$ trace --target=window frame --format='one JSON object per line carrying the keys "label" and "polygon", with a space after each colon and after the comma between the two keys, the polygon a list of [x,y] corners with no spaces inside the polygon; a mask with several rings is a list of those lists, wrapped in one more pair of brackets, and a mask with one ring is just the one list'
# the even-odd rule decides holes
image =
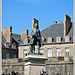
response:
{"label": "window frame", "polygon": [[[47,57],[52,57],[52,52],[52,48],[47,48]],[[51,56],[48,56],[48,50],[51,49],[51,53],[50,51],[51,55]]]}
{"label": "window frame", "polygon": [[13,48],[16,49],[16,45],[17,44],[13,43]]}
{"label": "window frame", "polygon": [[[66,47],[65,50],[65,59],[69,59],[68,58],[70,55],[70,48],[68,47]],[[67,48],[69,50],[66,51]]]}
{"label": "window frame", "polygon": [[57,37],[56,38],[56,42],[59,42],[57,43],[61,42],[61,37],[59,36]]}
{"label": "window frame", "polygon": [[24,40],[24,44],[28,44],[28,39],[26,37]]}
{"label": "window frame", "polygon": [[9,48],[9,43],[7,41],[6,46],[6,48]]}
{"label": "window frame", "polygon": [[[25,58],[27,55],[24,55],[24,51],[27,51],[27,53],[26,54],[28,53],[28,49],[23,49],[23,58]],[[25,57],[24,56],[25,56]]]}
{"label": "window frame", "polygon": [[9,53],[6,54],[6,59],[9,59]]}
{"label": "window frame", "polygon": [[[56,48],[56,53],[56,57],[60,57],[61,56],[61,52],[61,48]],[[60,50],[60,51],[58,51],[57,50],[57,49]],[[59,52],[60,52],[60,56],[59,53]]]}
{"label": "window frame", "polygon": [[13,58],[16,58],[17,57],[15,53],[13,56]]}
{"label": "window frame", "polygon": [[41,48],[40,50],[40,54],[42,49],[43,52],[42,55],[44,55],[44,48]]}
{"label": "window frame", "polygon": [[68,36],[65,37],[65,42],[69,42],[70,41],[70,37]]}
{"label": "window frame", "polygon": [[52,43],[52,37],[48,37],[47,41],[49,42],[47,43]]}

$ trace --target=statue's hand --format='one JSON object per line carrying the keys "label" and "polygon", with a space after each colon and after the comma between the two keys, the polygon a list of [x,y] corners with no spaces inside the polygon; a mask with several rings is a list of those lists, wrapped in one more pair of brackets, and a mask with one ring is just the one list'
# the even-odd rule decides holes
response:
{"label": "statue's hand", "polygon": [[37,38],[40,40],[41,40],[41,38]]}

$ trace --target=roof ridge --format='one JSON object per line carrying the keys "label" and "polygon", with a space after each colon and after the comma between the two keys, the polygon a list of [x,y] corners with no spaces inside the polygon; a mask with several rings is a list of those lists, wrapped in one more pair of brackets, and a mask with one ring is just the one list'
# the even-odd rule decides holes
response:
{"label": "roof ridge", "polygon": [[11,34],[20,35],[20,36],[22,35],[13,33]]}

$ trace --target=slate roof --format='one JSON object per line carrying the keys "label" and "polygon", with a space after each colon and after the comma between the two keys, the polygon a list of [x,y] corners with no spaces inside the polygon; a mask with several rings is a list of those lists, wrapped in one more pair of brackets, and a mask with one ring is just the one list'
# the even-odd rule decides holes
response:
{"label": "slate roof", "polygon": [[73,33],[74,23],[72,21],[70,30],[69,32],[68,35],[69,36],[71,37],[71,41],[73,41]]}
{"label": "slate roof", "polygon": [[12,33],[12,43],[15,43],[17,46],[18,48],[18,44],[20,44],[22,42],[21,37],[21,35]]}
{"label": "slate roof", "polygon": [[21,37],[21,35],[12,33],[12,37],[15,41],[19,43],[22,42]]}
{"label": "slate roof", "polygon": [[[48,39],[48,37],[54,37],[54,39],[53,43],[56,42],[56,37],[60,36],[61,38],[62,36],[62,41],[60,42],[65,42],[64,39],[64,23],[61,24],[57,23],[59,24],[55,24],[51,25],[45,29],[41,31],[41,35],[42,37],[46,37],[46,39]],[[71,41],[72,43],[73,39],[73,23],[71,23],[71,27],[69,33],[66,35],[69,35],[71,38],[70,42]],[[46,41],[45,43],[47,43],[47,40]]]}
{"label": "slate roof", "polygon": [[[63,37],[62,38],[61,44],[62,43],[66,42],[64,40],[64,23],[60,24],[60,23],[56,24],[53,24],[41,31],[41,35],[42,37],[46,37],[46,39],[48,39],[50,37],[54,37],[54,41],[51,43],[56,43],[56,37],[61,36],[59,37]],[[12,43],[15,43],[17,46],[18,48],[18,45],[22,43],[21,36],[22,35],[12,33]],[[71,26],[69,32],[67,35],[71,37],[70,43],[71,42],[73,42],[73,23],[72,21]],[[6,39],[2,38],[2,42],[5,42],[5,40]],[[45,43],[47,43],[47,40],[46,41]]]}
{"label": "slate roof", "polygon": [[[21,35],[12,33],[12,43],[15,43],[18,48],[18,45],[22,42],[21,37]],[[4,37],[3,36],[2,34],[2,43],[6,43],[6,41]]]}

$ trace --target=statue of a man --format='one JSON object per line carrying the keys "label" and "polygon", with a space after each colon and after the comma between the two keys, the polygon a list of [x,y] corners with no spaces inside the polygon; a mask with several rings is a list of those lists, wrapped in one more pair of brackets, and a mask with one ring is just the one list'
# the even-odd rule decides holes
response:
{"label": "statue of a man", "polygon": [[30,54],[33,53],[35,53],[35,45],[37,45],[38,53],[40,53],[40,47],[44,46],[43,45],[43,41],[41,37],[40,31],[37,23],[35,23],[34,26],[35,27],[31,29],[31,33],[30,44]]}

